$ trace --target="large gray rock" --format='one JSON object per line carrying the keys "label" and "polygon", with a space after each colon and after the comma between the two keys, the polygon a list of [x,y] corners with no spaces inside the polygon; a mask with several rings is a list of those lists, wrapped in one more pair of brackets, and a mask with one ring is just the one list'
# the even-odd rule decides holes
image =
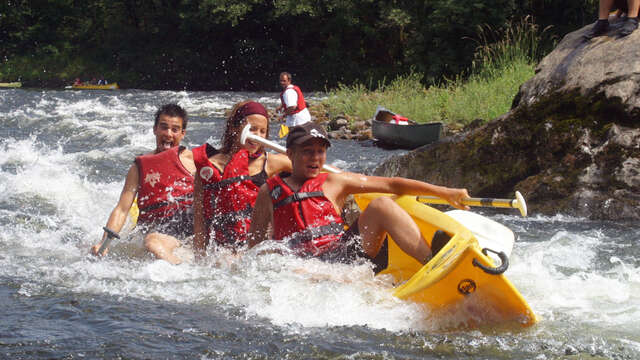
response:
{"label": "large gray rock", "polygon": [[584,40],[583,35],[592,25],[566,35],[553,52],[544,58],[536,68],[536,76],[522,85],[519,93],[514,100],[514,106],[523,105],[532,105],[544,96],[578,90],[581,96],[587,99],[602,96],[606,99],[621,102],[626,113],[638,117],[640,109],[640,30],[626,37],[619,37],[619,30],[624,21],[612,18],[609,32],[605,35],[589,40]]}
{"label": "large gray rock", "polygon": [[378,175],[408,177],[445,185],[469,188],[471,196],[512,197],[515,189],[523,192],[533,213],[538,212],[549,214],[562,213],[601,219],[640,218],[640,30],[625,38],[617,38],[620,23],[614,23],[608,35],[588,41],[581,38],[589,26],[567,35],[552,53],[543,59],[538,66],[534,77],[522,85],[510,112],[480,127],[414,151],[403,157],[392,158],[375,170]]}

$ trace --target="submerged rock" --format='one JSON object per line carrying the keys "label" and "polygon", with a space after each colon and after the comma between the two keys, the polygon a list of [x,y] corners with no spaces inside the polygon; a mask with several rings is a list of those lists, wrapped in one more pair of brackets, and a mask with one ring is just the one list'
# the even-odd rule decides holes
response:
{"label": "submerged rock", "polygon": [[444,185],[468,188],[472,196],[498,197],[512,197],[515,190],[522,191],[532,213],[549,214],[562,213],[598,219],[640,219],[640,56],[640,30],[624,38],[618,38],[620,21],[613,23],[608,35],[588,40],[582,39],[589,26],[566,35],[556,49],[541,61],[534,77],[522,85],[508,113],[484,125],[416,150],[404,156],[390,159],[375,170],[378,175],[407,177]]}

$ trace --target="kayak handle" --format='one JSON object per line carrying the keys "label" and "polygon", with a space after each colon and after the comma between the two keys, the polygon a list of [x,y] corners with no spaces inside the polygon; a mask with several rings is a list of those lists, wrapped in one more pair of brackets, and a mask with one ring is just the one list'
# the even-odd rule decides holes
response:
{"label": "kayak handle", "polygon": [[502,251],[498,252],[488,248],[483,248],[482,251],[484,255],[488,256],[488,252],[491,252],[495,254],[499,257],[501,261],[501,265],[498,267],[488,267],[482,264],[476,259],[474,258],[472,262],[473,265],[482,269],[485,273],[495,275],[499,275],[503,273],[507,270],[509,265],[508,256]]}

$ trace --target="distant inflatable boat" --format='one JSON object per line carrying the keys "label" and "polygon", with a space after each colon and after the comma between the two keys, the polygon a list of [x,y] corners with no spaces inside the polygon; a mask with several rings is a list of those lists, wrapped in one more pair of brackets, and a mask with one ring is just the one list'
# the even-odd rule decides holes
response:
{"label": "distant inflatable boat", "polygon": [[84,90],[115,90],[119,89],[119,87],[117,83],[110,83],[112,84],[100,85],[94,84],[90,84],[76,85],[66,86],[65,89]]}
{"label": "distant inflatable boat", "polygon": [[0,82],[0,88],[19,88],[23,85],[22,84],[21,82]]}

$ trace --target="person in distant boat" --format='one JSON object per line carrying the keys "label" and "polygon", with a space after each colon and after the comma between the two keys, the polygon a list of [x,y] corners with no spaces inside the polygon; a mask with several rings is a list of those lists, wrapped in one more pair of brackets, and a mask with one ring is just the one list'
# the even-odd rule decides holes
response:
{"label": "person in distant boat", "polygon": [[282,110],[286,118],[286,126],[290,127],[303,124],[311,121],[311,117],[301,90],[298,86],[292,84],[292,78],[290,73],[286,72],[282,72],[279,76],[279,82],[283,90],[280,95],[281,104],[276,108],[276,112]]}
{"label": "person in distant boat", "polygon": [[[183,108],[175,104],[165,104],[156,112],[153,130],[156,140],[156,149],[152,152],[136,157],[135,162],[129,169],[118,203],[112,211],[105,227],[116,233],[122,229],[130,209],[137,195],[138,199],[139,215],[136,227],[140,228],[144,236],[144,247],[157,257],[176,265],[182,261],[174,254],[174,250],[182,244],[179,240],[190,236],[193,232],[193,213],[192,209],[195,166],[192,152],[179,145],[186,133],[187,113]],[[92,247],[91,252],[95,255],[104,256],[106,252],[98,254],[101,245],[107,236],[106,231],[100,242]]]}
{"label": "person in distant boat", "polygon": [[98,81],[98,85],[108,85],[108,82],[104,79],[104,75],[103,77],[102,75]]}
{"label": "person in distant boat", "polygon": [[81,82],[80,78],[75,78],[73,85],[76,86],[78,86],[83,85],[82,80]]}
{"label": "person in distant boat", "polygon": [[253,134],[264,138],[268,138],[268,113],[262,104],[252,101],[245,101],[235,105],[228,118],[222,140],[222,148],[218,151],[207,143],[193,149],[193,157],[197,169],[194,190],[194,249],[198,257],[202,257],[211,238],[217,245],[235,248],[244,245],[249,227],[251,214],[259,188],[265,183],[266,179],[282,171],[291,171],[291,163],[284,154],[267,154],[261,145],[250,141],[243,145],[240,140],[242,131],[247,124],[251,125],[250,130]]}
{"label": "person in distant boat", "polygon": [[456,208],[469,209],[460,202],[469,197],[466,189],[447,188],[409,179],[377,177],[345,172],[341,173],[321,173],[326,160],[326,151],[330,144],[325,129],[311,122],[291,128],[286,140],[287,152],[293,167],[292,173],[282,173],[269,179],[260,189],[253,212],[249,238],[249,247],[253,247],[267,239],[286,241],[289,248],[301,256],[316,257],[329,262],[351,262],[364,258],[378,265],[386,262],[387,250],[384,234],[388,233],[403,250],[422,264],[427,263],[448,240],[447,236],[431,249],[423,237],[418,227],[409,214],[390,198],[385,196],[374,199],[353,224],[345,232],[343,220],[340,213],[348,194],[375,192],[414,195],[434,195],[445,199]]}
{"label": "person in distant boat", "polygon": [[624,0],[600,0],[599,3],[598,19],[592,28],[584,34],[584,38],[589,39],[603,35],[609,30],[609,13],[615,5],[618,10],[617,16],[624,11],[627,15],[625,22],[624,22],[620,31],[620,35],[627,36],[634,32],[638,27],[638,16],[640,5],[640,0],[626,0],[626,4]]}

